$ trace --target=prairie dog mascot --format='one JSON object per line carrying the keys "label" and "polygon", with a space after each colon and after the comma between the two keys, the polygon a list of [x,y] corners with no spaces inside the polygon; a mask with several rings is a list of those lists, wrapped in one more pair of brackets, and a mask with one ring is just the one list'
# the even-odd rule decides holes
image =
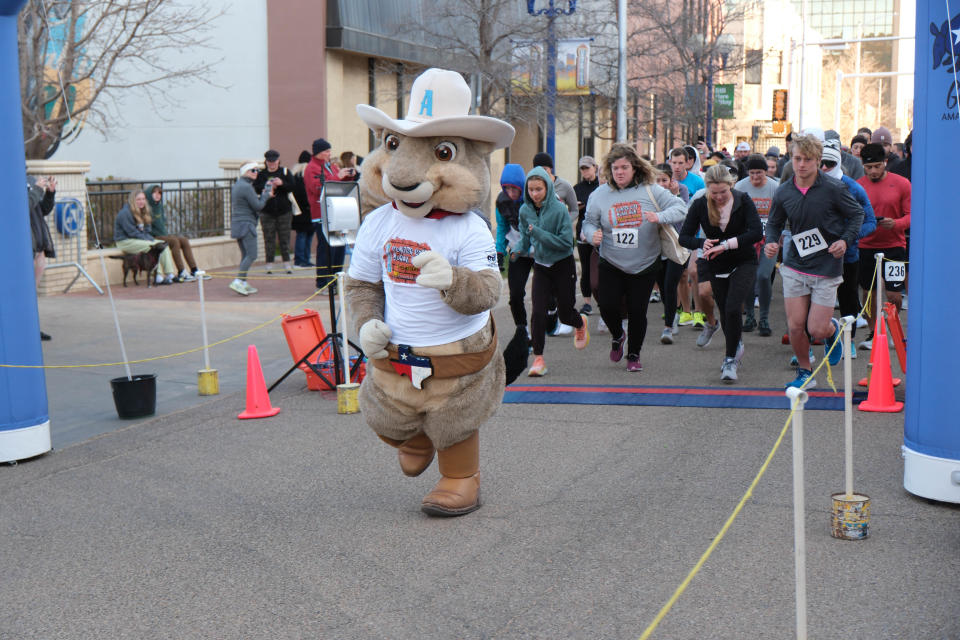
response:
{"label": "prairie dog mascot", "polygon": [[361,189],[369,193],[366,201],[387,202],[365,216],[358,234],[345,287],[361,346],[372,364],[360,390],[360,407],[368,424],[383,441],[397,449],[402,473],[417,477],[429,467],[436,453],[441,479],[422,502],[422,511],[433,516],[459,516],[479,509],[479,428],[500,406],[506,380],[491,311],[499,299],[502,284],[493,237],[478,209],[489,192],[489,153],[512,143],[515,131],[508,123],[489,117],[468,115],[472,93],[460,73],[432,68],[413,81],[407,118],[397,121],[371,106],[357,105],[358,114],[382,141],[364,162]]}

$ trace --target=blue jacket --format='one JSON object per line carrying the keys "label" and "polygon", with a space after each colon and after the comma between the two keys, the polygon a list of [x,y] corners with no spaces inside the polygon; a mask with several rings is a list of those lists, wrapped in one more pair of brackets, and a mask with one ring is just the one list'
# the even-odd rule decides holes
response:
{"label": "blue jacket", "polygon": [[[858,236],[858,240],[872,233],[876,229],[877,225],[875,214],[866,192],[860,184],[850,177],[845,174],[842,177],[842,181],[847,187],[851,194],[860,204],[863,208],[864,214],[863,222]],[[853,263],[859,260],[858,242],[849,246],[844,256],[844,263]]]}
{"label": "blue jacket", "polygon": [[519,222],[519,209],[523,202],[523,192],[525,180],[524,171],[521,165],[509,163],[504,166],[500,179],[501,187],[508,185],[515,186],[521,190],[521,197],[519,201],[510,200],[505,191],[501,191],[496,200],[496,219],[497,223],[496,240],[496,252],[505,254],[508,241],[508,233],[513,229],[513,235],[517,234]]}

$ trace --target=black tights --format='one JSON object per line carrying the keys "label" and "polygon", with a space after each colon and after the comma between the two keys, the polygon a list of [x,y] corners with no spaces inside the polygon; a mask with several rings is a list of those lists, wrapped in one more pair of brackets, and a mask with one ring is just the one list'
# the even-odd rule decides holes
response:
{"label": "black tights", "polygon": [[756,276],[757,265],[753,263],[743,263],[738,266],[727,277],[721,278],[711,275],[710,279],[714,297],[718,310],[718,314],[725,336],[726,357],[735,357],[742,335],[741,316],[743,312],[744,303],[749,300],[752,305],[754,294],[754,284]]}
{"label": "black tights", "polygon": [[644,340],[647,327],[646,315],[651,292],[657,280],[657,271],[661,265],[655,265],[653,269],[637,274],[627,274],[601,258],[599,264],[599,283],[597,295],[601,316],[616,341],[622,338],[622,322],[621,307],[624,296],[626,300],[628,324],[627,335],[627,353],[631,355],[639,355]]}

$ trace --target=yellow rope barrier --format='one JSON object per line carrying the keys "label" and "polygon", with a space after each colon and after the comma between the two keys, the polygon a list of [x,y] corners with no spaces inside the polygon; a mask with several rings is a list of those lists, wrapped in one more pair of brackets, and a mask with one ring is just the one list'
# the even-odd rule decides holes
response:
{"label": "yellow rope barrier", "polygon": [[[64,369],[110,367],[144,363],[183,356],[202,351],[205,347],[201,346],[176,353],[123,362],[67,365],[26,365],[0,364],[0,368],[25,369]],[[235,340],[255,332],[275,322],[283,316],[305,304],[336,282],[332,281],[323,287],[317,290],[307,298],[270,319],[250,329],[207,345],[207,348],[215,347]]]}
{"label": "yellow rope barrier", "polygon": [[[773,457],[778,450],[792,422],[796,409],[796,404],[792,404],[791,410],[783,427],[770,452],[743,496],[723,525],[717,535],[685,578],[675,590],[668,601],[660,610],[657,615],[640,636],[640,640],[647,640],[656,629],[682,595],[716,548],[743,508],[752,495],[753,491],[765,473]],[[825,357],[813,371],[809,379],[801,388],[805,388],[809,381],[814,379],[817,372],[829,361]],[[871,301],[869,296],[856,317],[860,318]],[[877,276],[877,269],[875,265],[871,288],[871,292]],[[833,389],[836,393],[831,374],[828,366],[828,378]],[[832,348],[842,339],[842,330],[834,341]],[[841,329],[847,324],[841,323]]]}

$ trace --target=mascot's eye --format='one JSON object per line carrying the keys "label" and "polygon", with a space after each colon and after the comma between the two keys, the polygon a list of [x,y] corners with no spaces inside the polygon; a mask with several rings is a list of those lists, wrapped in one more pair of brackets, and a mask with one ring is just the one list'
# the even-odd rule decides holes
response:
{"label": "mascot's eye", "polygon": [[437,159],[443,162],[448,162],[454,159],[456,155],[457,149],[456,145],[450,142],[442,142],[435,147],[435,155]]}
{"label": "mascot's eye", "polygon": [[393,151],[399,147],[400,141],[399,137],[390,133],[385,139],[385,145],[388,150]]}

